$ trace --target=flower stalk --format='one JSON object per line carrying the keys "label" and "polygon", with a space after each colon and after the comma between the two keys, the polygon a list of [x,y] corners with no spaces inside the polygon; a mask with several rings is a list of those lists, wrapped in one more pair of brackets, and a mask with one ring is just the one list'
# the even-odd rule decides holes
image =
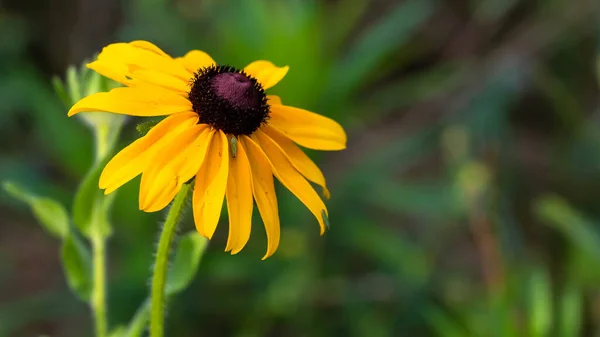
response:
{"label": "flower stalk", "polygon": [[106,337],[108,329],[107,319],[106,298],[105,254],[105,247],[106,241],[103,235],[99,234],[94,234],[91,239],[93,251],[93,289],[91,303],[94,317],[96,336],[99,337]]}
{"label": "flower stalk", "polygon": [[152,278],[151,299],[150,332],[150,337],[164,337],[164,318],[165,300],[166,296],[165,291],[170,254],[178,225],[182,217],[186,202],[191,189],[191,184],[184,184],[174,200],[170,208],[159,239],[154,269],[154,273]]}

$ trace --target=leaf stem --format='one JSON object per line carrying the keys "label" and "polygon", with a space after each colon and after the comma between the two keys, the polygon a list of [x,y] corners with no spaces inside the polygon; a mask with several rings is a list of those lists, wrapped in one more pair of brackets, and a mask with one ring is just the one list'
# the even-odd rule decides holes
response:
{"label": "leaf stem", "polygon": [[93,251],[93,289],[91,301],[95,324],[96,337],[106,337],[108,328],[107,323],[106,299],[105,270],[105,238],[99,234],[94,234],[91,239]]}
{"label": "leaf stem", "polygon": [[177,226],[182,217],[184,208],[188,195],[191,190],[191,184],[184,184],[174,200],[170,208],[160,236],[158,246],[152,281],[151,298],[150,337],[164,337],[164,318],[165,296],[165,289],[170,253]]}

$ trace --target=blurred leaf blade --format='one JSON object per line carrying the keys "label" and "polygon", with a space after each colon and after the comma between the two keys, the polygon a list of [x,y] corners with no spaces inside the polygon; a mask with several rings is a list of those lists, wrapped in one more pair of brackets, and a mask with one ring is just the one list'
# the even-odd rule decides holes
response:
{"label": "blurred leaf blade", "polygon": [[4,190],[14,198],[26,203],[30,206],[32,212],[42,226],[51,234],[59,238],[63,238],[68,235],[69,227],[69,217],[64,207],[59,203],[52,199],[44,197],[39,197],[26,191],[15,183],[11,182],[4,182],[3,185]]}
{"label": "blurred leaf blade", "polygon": [[93,284],[92,281],[91,256],[87,247],[78,239],[72,235],[68,235],[63,241],[61,251],[61,258],[67,281],[71,290],[82,300],[87,302],[90,298]]}
{"label": "blurred leaf blade", "polygon": [[171,267],[167,278],[166,291],[167,295],[172,295],[182,291],[188,286],[195,276],[205,249],[208,243],[208,240],[199,235],[195,230],[181,237],[178,242],[173,263]]}

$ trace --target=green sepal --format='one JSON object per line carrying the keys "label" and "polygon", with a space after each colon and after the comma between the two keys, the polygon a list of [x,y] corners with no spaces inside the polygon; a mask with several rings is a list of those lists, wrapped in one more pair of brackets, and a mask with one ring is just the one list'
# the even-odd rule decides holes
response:
{"label": "green sepal", "polygon": [[34,215],[42,226],[51,234],[59,238],[63,238],[67,236],[69,231],[69,218],[66,210],[61,204],[51,198],[43,197],[39,197],[26,191],[22,188],[14,183],[10,182],[4,182],[3,187],[6,192],[14,198],[26,203],[29,205]]}
{"label": "green sepal", "polygon": [[166,287],[166,294],[170,296],[184,290],[191,282],[195,275],[208,242],[209,241],[194,231],[183,235],[178,241],[177,247],[174,259],[167,278]]}
{"label": "green sepal", "polygon": [[61,249],[61,259],[68,285],[75,294],[83,301],[89,301],[92,291],[93,284],[92,281],[92,264],[90,252],[86,246],[74,235],[68,235],[63,241]]}

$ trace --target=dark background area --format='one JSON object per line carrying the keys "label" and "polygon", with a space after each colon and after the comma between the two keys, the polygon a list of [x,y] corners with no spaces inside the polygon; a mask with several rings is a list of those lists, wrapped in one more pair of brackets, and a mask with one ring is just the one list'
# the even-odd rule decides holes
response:
{"label": "dark background area", "polygon": [[[106,43],[147,39],[176,57],[193,48],[208,51],[217,61],[241,67],[257,58],[291,66],[289,74],[273,91],[286,98],[286,104],[307,108],[340,121],[349,134],[348,150],[332,153],[309,152],[326,175],[333,196],[328,202],[331,230],[322,238],[312,215],[285,189],[279,188],[282,242],[274,257],[261,261],[267,244],[260,220],[255,221],[251,242],[238,256],[223,253],[226,235],[225,216],[191,286],[172,301],[168,315],[168,336],[497,336],[600,336],[600,98],[598,85],[600,29],[600,3],[595,0],[404,0],[239,1],[220,0],[86,0],[28,1],[4,0],[0,2],[0,178],[16,181],[38,194],[50,196],[67,205],[93,158],[91,133],[77,118],[66,118],[66,108],[51,90],[50,77],[63,74],[67,66],[92,58]],[[44,232],[24,206],[0,192],[0,336],[90,336],[92,329],[87,307],[69,292],[59,260],[58,243]],[[112,216],[115,232],[109,243],[110,325],[126,324],[146,294],[161,213],[145,214],[137,209],[139,178],[120,189]],[[119,149],[136,138],[135,120],[130,118],[121,138]],[[193,229],[192,219],[185,222],[185,231]]]}

